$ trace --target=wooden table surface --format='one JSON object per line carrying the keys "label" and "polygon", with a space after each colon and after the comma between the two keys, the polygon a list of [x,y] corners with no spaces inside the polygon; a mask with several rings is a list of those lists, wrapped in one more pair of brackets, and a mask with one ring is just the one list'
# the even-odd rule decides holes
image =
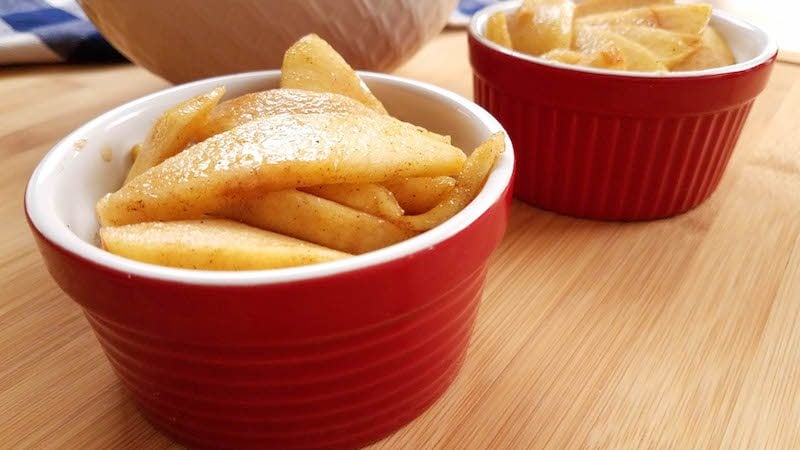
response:
{"label": "wooden table surface", "polygon": [[[466,364],[447,394],[418,419],[374,448],[651,448],[796,448],[800,443],[800,65],[777,64],[769,86],[756,103],[721,186],[708,202],[695,210],[670,220],[626,224],[585,221],[559,216],[516,202],[505,241],[496,253]],[[37,162],[57,140],[87,120],[120,103],[165,87],[167,83],[131,65],[75,67],[63,66],[0,69],[0,271],[0,448],[168,448],[176,446],[144,422],[116,379],[79,308],[57,288],[46,271],[25,222],[22,206],[24,186]],[[469,97],[472,91],[463,32],[445,32],[396,73],[438,84]]]}

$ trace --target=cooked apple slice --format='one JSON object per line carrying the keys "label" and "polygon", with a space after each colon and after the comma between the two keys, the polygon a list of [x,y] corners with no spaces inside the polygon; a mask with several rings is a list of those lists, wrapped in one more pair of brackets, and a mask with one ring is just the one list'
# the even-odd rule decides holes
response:
{"label": "cooked apple slice", "polygon": [[579,63],[579,64],[591,67],[618,70],[624,70],[626,67],[625,57],[622,51],[617,46],[612,44],[601,46],[593,53],[585,56]]}
{"label": "cooked apple slice", "polygon": [[180,268],[207,270],[256,270],[298,266],[342,259],[351,255],[296,239],[224,219],[206,219],[185,221],[144,223],[114,227],[102,227],[99,234],[103,247],[111,253],[142,262]]}
{"label": "cooked apple slice", "polygon": [[414,231],[424,231],[434,228],[449,219],[462,210],[479,194],[500,155],[505,150],[505,134],[499,131],[474,150],[465,163],[464,169],[457,179],[454,187],[442,201],[426,213],[414,216],[403,216],[396,221],[399,225]]}
{"label": "cooked apple slice", "polygon": [[[219,104],[212,111],[206,124],[203,128],[204,139],[251,121],[279,114],[294,113],[346,113],[372,115],[377,113],[356,100],[342,95],[324,92],[315,92],[296,89],[274,89],[246,94]],[[308,188],[306,191],[368,213],[382,217],[398,217],[404,213],[389,191],[377,184],[340,184]],[[449,138],[424,130],[433,138],[449,143]]]}
{"label": "cooked apple slice", "polygon": [[131,161],[133,162],[137,159],[139,154],[141,150],[141,144],[135,144],[131,147],[130,151]]}
{"label": "cooked apple slice", "polygon": [[398,180],[385,181],[384,185],[393,193],[394,197],[406,214],[413,215],[423,213],[431,209],[439,203],[453,188],[455,184],[455,179],[447,176],[442,176],[438,177],[429,177],[409,178]]}
{"label": "cooked apple slice", "polygon": [[646,26],[626,25],[617,25],[611,27],[611,31],[621,35],[641,45],[651,51],[655,56],[658,62],[669,68],[683,60],[689,55],[693,53],[700,45],[700,37],[696,35],[678,33],[656,28]]}
{"label": "cooked apple slice", "polygon": [[541,55],[543,59],[559,62],[566,64],[576,65],[586,58],[586,55],[578,51],[567,49],[559,48],[557,49],[553,49]]}
{"label": "cooked apple slice", "polygon": [[661,5],[590,15],[576,19],[576,25],[602,25],[606,26],[617,25],[634,25],[655,27],[680,33],[699,35],[707,25],[711,16],[711,6],[706,4],[681,4],[677,5]]}
{"label": "cooked apple slice", "polygon": [[250,122],[196,144],[132,180],[118,191],[102,198],[97,205],[98,216],[102,225],[117,225],[162,220],[194,219],[218,209],[225,201],[254,193],[325,184],[381,182],[402,177],[454,175],[460,172],[466,157],[460,149],[431,138],[417,127],[385,115],[319,114],[285,114]]}
{"label": "cooked apple slice", "polygon": [[624,57],[621,52],[616,46],[609,42],[604,46],[599,46],[589,54],[573,50],[563,49],[554,49],[541,56],[542,58],[567,64],[579,65],[598,68],[622,70],[625,69],[625,62]]}
{"label": "cooked apple slice", "polygon": [[730,48],[724,39],[713,26],[708,26],[703,32],[701,39],[701,45],[705,46],[711,49],[714,53],[718,55],[720,61],[725,65],[735,64],[736,60]]}
{"label": "cooked apple slice", "polygon": [[696,51],[677,64],[673,66],[672,70],[677,71],[701,70],[735,64],[736,61],[730,49],[724,40],[713,27],[709,26],[703,32],[700,45]]}
{"label": "cooked apple slice", "polygon": [[680,33],[693,34],[700,34],[707,26],[711,18],[712,8],[710,4],[683,4],[679,5],[671,5],[655,6],[651,8],[656,17],[657,27]]}
{"label": "cooked apple slice", "polygon": [[657,5],[669,5],[674,4],[674,0],[585,0],[576,4],[574,16],[577,18],[590,15],[635,8]]}
{"label": "cooked apple slice", "polygon": [[575,47],[586,54],[599,54],[607,50],[611,47],[618,50],[624,60],[624,69],[631,71],[666,71],[667,67],[657,61],[656,56],[645,47],[605,28],[594,26],[578,26],[576,30]]}
{"label": "cooked apple slice", "polygon": [[232,201],[214,214],[240,221],[259,228],[276,232],[345,252],[359,254],[385,247],[412,237],[415,233],[411,232],[385,220],[316,196],[295,190],[284,190],[264,194],[259,196]]}
{"label": "cooked apple slice", "polygon": [[300,190],[375,216],[385,218],[397,218],[405,213],[390,190],[379,184],[371,183],[367,184],[336,184],[306,187]]}
{"label": "cooked apple slice", "polygon": [[373,110],[353,99],[339,94],[292,89],[271,89],[264,91],[249,93],[221,103],[213,108],[202,130],[203,139],[229,130],[250,121],[264,118],[279,114],[318,113],[329,113],[376,114]]}
{"label": "cooked apple slice", "polygon": [[507,48],[512,48],[511,38],[509,33],[506,15],[502,12],[497,12],[490,16],[486,25],[486,36],[489,40]]}
{"label": "cooked apple slice", "polygon": [[189,99],[169,109],[158,118],[144,141],[136,152],[135,159],[126,179],[126,183],[147,170],[179,152],[198,138],[198,134],[207,120],[208,115],[224,94],[224,87],[218,87],[208,93]]}
{"label": "cooked apple slice", "polygon": [[525,0],[516,13],[509,21],[508,25],[511,41],[514,49],[531,55],[537,56],[556,48],[569,48],[572,40],[572,31],[573,15],[575,4],[570,0]]}
{"label": "cooked apple slice", "polygon": [[380,101],[376,98],[347,62],[325,41],[315,34],[309,34],[296,42],[285,52],[281,72],[281,78],[280,87],[302,89],[311,91],[337,93],[354,99],[383,114],[387,113]]}

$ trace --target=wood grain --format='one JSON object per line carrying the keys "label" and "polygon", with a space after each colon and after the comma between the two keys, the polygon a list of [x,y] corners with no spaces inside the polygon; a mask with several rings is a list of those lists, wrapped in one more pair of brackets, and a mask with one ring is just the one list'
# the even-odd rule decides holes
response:
{"label": "wood grain", "polygon": [[[800,271],[800,67],[778,63],[767,90],[756,103],[722,184],[708,202],[691,212],[669,220],[627,224],[592,222],[558,216],[516,202],[506,238],[494,257],[485,296],[465,366],[446,396],[410,425],[373,448],[603,448],[796,448],[800,435]],[[41,156],[61,137],[90,118],[122,102],[165,87],[166,83],[134,66],[89,67],[54,66],[0,70],[0,150],[6,175],[0,178],[0,334],[0,448],[178,448],[144,422],[114,376],[78,307],[59,291],[46,272],[26,225],[22,208],[23,185]],[[396,73],[430,82],[469,96],[472,87],[463,32],[446,32]]]}

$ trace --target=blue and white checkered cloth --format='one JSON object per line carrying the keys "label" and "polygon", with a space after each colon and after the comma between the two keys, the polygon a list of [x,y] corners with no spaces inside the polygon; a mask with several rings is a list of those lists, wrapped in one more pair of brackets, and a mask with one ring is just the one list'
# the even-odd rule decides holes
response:
{"label": "blue and white checkered cloth", "polygon": [[100,62],[121,61],[122,57],[97,31],[74,0],[0,0],[0,65],[64,62]]}

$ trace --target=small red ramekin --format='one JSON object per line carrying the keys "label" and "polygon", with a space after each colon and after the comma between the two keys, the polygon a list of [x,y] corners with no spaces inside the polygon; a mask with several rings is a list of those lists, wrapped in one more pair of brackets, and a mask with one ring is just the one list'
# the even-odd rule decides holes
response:
{"label": "small red ramekin", "polygon": [[628,72],[588,68],[552,62],[505,48],[489,41],[484,35],[487,20],[495,12],[511,13],[519,7],[519,2],[504,2],[484,9],[473,17],[469,30],[469,48],[474,77],[474,99],[495,116],[509,132],[517,153],[517,170],[513,195],[524,201],[547,210],[579,217],[606,220],[645,220],[667,217],[689,210],[707,199],[718,185],[755,98],[765,87],[777,54],[776,43],[762,30],[720,11],[714,11],[711,22],[728,42],[739,64],[701,71],[659,74]]}
{"label": "small red ramekin", "polygon": [[[192,271],[145,264],[110,254],[93,245],[97,224],[93,207],[98,198],[120,185],[130,164],[130,145],[143,139],[155,118],[170,105],[225,84],[229,96],[278,86],[280,72],[270,71],[221,77],[182,85],[131,102],[94,119],[65,138],[48,153],[33,174],[26,190],[26,213],[46,265],[59,286],[81,306],[113,368],[145,416],[158,428],[190,447],[237,448],[344,448],[362,446],[397,430],[432,404],[452,382],[464,357],[481,296],[490,255],[502,238],[508,219],[514,163],[510,141],[478,197],[452,219],[423,234],[384,249],[330,263],[276,270],[231,272]],[[452,136],[454,143],[469,151],[502,127],[490,114],[472,102],[435,86],[384,75],[364,73],[362,77],[394,116]],[[111,146],[114,156],[109,162],[100,155]]]}

